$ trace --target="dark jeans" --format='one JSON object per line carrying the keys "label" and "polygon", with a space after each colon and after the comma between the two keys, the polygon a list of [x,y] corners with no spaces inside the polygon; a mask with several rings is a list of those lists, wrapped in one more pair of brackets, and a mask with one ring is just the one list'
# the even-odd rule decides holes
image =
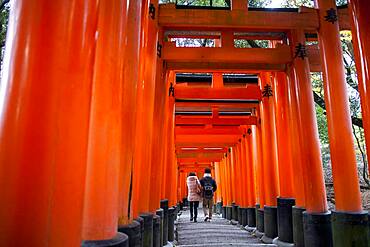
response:
{"label": "dark jeans", "polygon": [[198,214],[199,201],[190,201],[190,214],[191,218],[192,218],[196,219]]}

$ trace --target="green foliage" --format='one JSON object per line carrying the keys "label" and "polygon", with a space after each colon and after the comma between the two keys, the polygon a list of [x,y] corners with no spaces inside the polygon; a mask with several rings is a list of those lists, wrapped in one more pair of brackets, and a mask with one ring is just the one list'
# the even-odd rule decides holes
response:
{"label": "green foliage", "polygon": [[9,13],[9,4],[6,4],[4,8],[1,10],[0,15],[0,36],[1,54],[1,62],[3,59],[4,50],[6,37],[7,28]]}
{"label": "green foliage", "polygon": [[[178,4],[183,5],[203,6],[210,6],[210,0],[177,0]],[[257,8],[265,7],[273,1],[271,0],[249,0],[248,5],[250,7],[259,7]],[[224,7],[229,6],[230,1],[232,0],[212,0],[212,6],[219,7]],[[160,0],[160,3],[175,3],[177,1],[176,0]],[[246,0],[246,2],[247,4],[247,0]]]}
{"label": "green foliage", "polygon": [[[177,0],[177,4],[181,5],[198,6],[211,6],[211,0]],[[217,7],[227,7],[228,5],[227,0],[212,0],[212,6]],[[161,0],[160,3],[176,3],[176,0]]]}
{"label": "green foliage", "polygon": [[240,40],[236,39],[235,41],[234,39],[234,44],[236,48],[253,48],[257,47],[262,48],[267,48],[269,44],[270,43],[266,40]]}
{"label": "green foliage", "polygon": [[273,1],[271,0],[249,0],[248,5],[250,7],[259,7],[257,8],[265,7]]}
{"label": "green foliage", "polygon": [[[291,7],[291,8],[303,6],[310,7],[314,7],[314,1],[312,0],[284,0],[282,4],[283,7]],[[339,6],[347,4],[349,2],[346,0],[336,0],[337,6]]]}

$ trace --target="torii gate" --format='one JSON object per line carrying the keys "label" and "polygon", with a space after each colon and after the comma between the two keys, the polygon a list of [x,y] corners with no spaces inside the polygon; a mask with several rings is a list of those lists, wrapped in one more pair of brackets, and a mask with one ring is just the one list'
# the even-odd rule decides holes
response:
{"label": "torii gate", "polygon": [[[235,220],[238,215],[242,224],[256,230],[264,242],[274,242],[281,246],[368,246],[368,214],[362,209],[339,35],[340,30],[352,30],[368,153],[370,152],[369,87],[370,28],[368,14],[370,6],[366,0],[350,0],[348,8],[337,9],[334,0],[315,0],[315,9],[301,8],[297,11],[250,10],[245,0],[232,0],[228,9],[177,8],[174,4],[159,5],[158,1],[96,0],[14,0],[10,17],[0,91],[0,246],[103,246],[140,246],[140,221],[144,228],[142,238],[144,247],[161,246],[173,238],[174,213],[184,194],[184,179],[188,171],[196,168],[196,163],[211,167],[220,186],[215,198],[223,203],[224,217]],[[328,212],[314,105],[309,71],[323,71],[336,207],[335,211]],[[177,84],[176,73],[212,73],[212,82],[205,88]],[[247,83],[239,88],[225,87],[223,75],[227,73],[253,74],[258,77],[258,83]],[[215,47],[176,47],[170,40],[174,38],[205,38],[214,40]],[[234,39],[269,40],[270,48],[235,48]],[[306,46],[306,34],[317,36],[318,45]],[[221,152],[209,152],[210,148],[220,148]],[[201,115],[187,113],[202,112],[204,107],[208,109]],[[186,148],[195,148],[199,151],[188,152]]]}

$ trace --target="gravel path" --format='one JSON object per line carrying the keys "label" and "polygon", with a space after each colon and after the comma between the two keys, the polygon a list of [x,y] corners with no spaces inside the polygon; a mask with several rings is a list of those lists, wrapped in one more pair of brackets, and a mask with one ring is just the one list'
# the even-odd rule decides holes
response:
{"label": "gravel path", "polygon": [[178,220],[177,226],[178,236],[177,246],[184,247],[203,247],[207,246],[212,247],[235,246],[246,247],[255,247],[276,246],[272,245],[264,244],[258,239],[245,230],[240,228],[239,226],[232,225],[226,220],[215,214],[211,222],[204,222],[202,210],[199,210],[200,218],[198,215],[198,223],[190,222],[190,215],[188,209],[187,211],[183,211]]}

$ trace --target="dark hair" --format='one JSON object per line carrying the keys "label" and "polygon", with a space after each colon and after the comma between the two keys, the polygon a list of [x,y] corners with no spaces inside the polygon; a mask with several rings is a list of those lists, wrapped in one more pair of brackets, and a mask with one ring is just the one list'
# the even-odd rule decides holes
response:
{"label": "dark hair", "polygon": [[211,169],[209,168],[205,168],[204,174],[205,173],[211,174]]}
{"label": "dark hair", "polygon": [[193,172],[190,172],[188,176],[195,176],[197,175]]}

